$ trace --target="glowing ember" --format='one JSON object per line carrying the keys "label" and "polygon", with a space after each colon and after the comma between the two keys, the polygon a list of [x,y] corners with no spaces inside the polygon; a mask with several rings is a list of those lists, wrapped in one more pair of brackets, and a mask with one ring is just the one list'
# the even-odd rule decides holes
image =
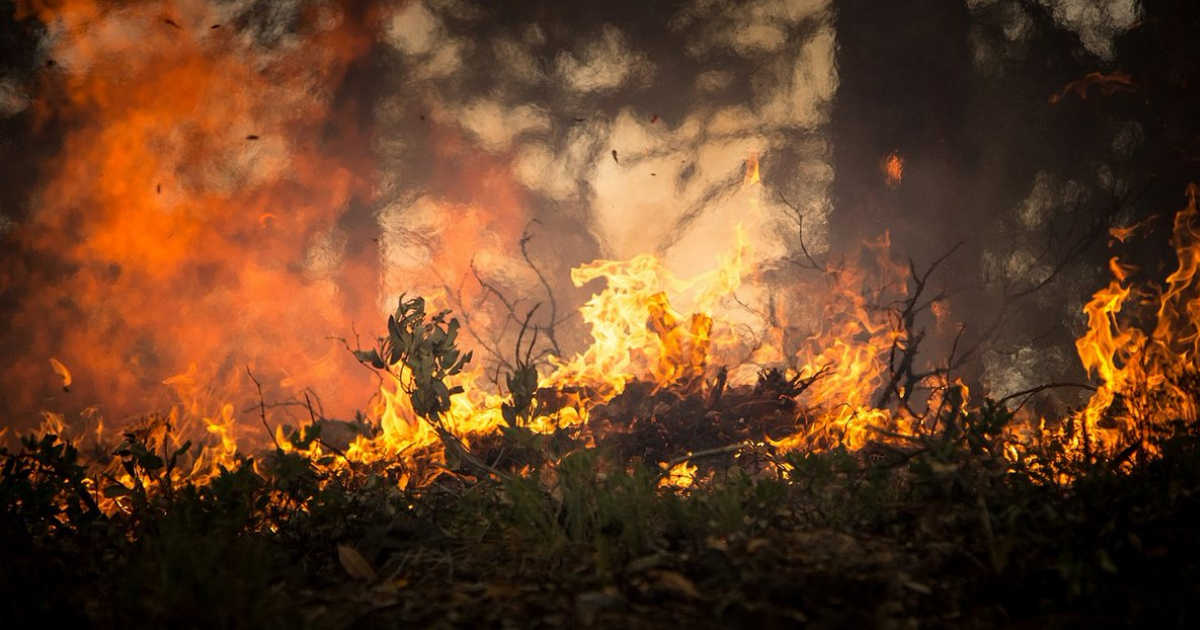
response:
{"label": "glowing ember", "polygon": [[885,177],[885,182],[889,188],[898,188],[902,181],[905,162],[900,155],[898,149],[883,157],[880,162],[880,168]]}

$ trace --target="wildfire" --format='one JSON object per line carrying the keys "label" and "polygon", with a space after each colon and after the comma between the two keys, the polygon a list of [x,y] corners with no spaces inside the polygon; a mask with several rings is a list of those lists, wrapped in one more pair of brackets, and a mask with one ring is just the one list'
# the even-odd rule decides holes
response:
{"label": "wildfire", "polygon": [[[132,28],[164,24],[159,8],[140,5],[118,11],[101,3],[22,4],[62,33],[53,50],[66,67],[49,88],[78,130],[68,136],[25,246],[53,252],[79,270],[60,285],[30,291],[35,307],[19,314],[17,325],[38,332],[31,344],[48,356],[67,350],[78,377],[55,357],[48,360],[64,389],[89,387],[133,404],[158,403],[148,392],[162,384],[170,394],[164,415],[144,418],[128,430],[157,448],[188,451],[188,436],[201,436],[180,476],[204,481],[269,440],[279,452],[323,458],[333,450],[320,440],[293,440],[281,419],[313,422],[330,418],[303,388],[310,381],[334,392],[336,410],[355,408],[345,349],[313,331],[340,331],[372,316],[375,290],[396,280],[351,257],[338,226],[352,201],[371,197],[370,166],[352,170],[323,140],[335,99],[330,90],[369,44],[347,12],[324,6],[304,45],[274,51],[250,38],[202,27],[228,17],[205,2],[172,2],[171,33],[148,42],[128,38],[122,29],[96,30],[94,16],[108,11]],[[756,274],[746,231],[738,224],[731,243],[712,243],[716,268],[690,277],[674,274],[657,255],[594,261],[570,270],[575,287],[602,285],[578,310],[591,338],[582,351],[546,358],[534,374],[542,407],[520,427],[542,435],[587,424],[592,412],[642,382],[647,391],[708,400],[692,421],[703,424],[724,387],[777,387],[768,411],[786,419],[779,434],[760,437],[779,450],[865,447],[874,441],[900,441],[930,432],[940,419],[970,413],[969,388],[945,369],[924,371],[910,364],[919,339],[906,308],[913,272],[893,259],[888,234],[864,243],[862,259],[810,266],[819,274],[796,291],[802,318],[768,304],[746,304],[738,294]],[[1160,292],[1131,284],[1138,267],[1111,259],[1112,281],[1084,307],[1089,328],[1075,343],[1083,366],[1101,384],[1079,418],[1076,452],[1110,453],[1139,444],[1174,421],[1195,422],[1200,340],[1200,214],[1194,185],[1172,233],[1179,263]],[[363,420],[373,431],[357,434],[338,452],[340,465],[387,463],[406,469],[401,484],[419,484],[445,472],[447,435],[469,445],[512,424],[502,410],[514,394],[493,391],[481,366],[454,375],[449,408],[432,424],[414,408],[410,366],[385,365],[377,397]],[[516,241],[515,221],[500,222],[477,204],[452,202],[442,206],[458,220],[433,222],[446,243],[430,260],[453,273],[465,272],[492,225]],[[476,161],[481,188],[508,210],[520,207],[518,189],[496,157]],[[758,154],[750,154],[742,180],[751,221],[759,221],[762,183]],[[1102,91],[1132,89],[1129,77],[1115,72],[1074,82],[1053,100],[1100,85]],[[694,462],[664,464],[663,486],[686,488],[697,482]],[[906,161],[895,149],[878,163],[888,188],[901,186]],[[928,306],[938,332],[952,330],[950,303],[934,298]],[[305,391],[288,410],[267,412],[267,392]],[[44,431],[64,431],[62,415],[46,414]],[[1142,228],[1141,224],[1109,232],[1122,243]],[[122,76],[85,70],[121,62]],[[150,305],[129,306],[129,296],[154,296]],[[75,325],[74,310],[88,312],[88,327]],[[111,477],[126,488],[137,481],[121,472]],[[468,152],[458,137],[446,142],[455,152]]]}

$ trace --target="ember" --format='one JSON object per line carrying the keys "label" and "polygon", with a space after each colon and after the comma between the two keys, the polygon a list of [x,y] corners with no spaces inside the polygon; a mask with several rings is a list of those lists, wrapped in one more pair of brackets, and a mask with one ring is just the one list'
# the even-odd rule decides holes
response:
{"label": "ember", "polygon": [[896,188],[901,184],[903,177],[904,161],[898,151],[894,151],[884,157],[880,162],[880,168],[884,175],[887,186],[891,188]]}

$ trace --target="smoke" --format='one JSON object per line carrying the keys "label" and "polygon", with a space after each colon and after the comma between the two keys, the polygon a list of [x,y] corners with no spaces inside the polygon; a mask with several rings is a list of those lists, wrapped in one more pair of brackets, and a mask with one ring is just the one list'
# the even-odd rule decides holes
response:
{"label": "smoke", "polygon": [[[824,130],[837,80],[829,2],[618,2],[566,7],[554,2],[524,3],[520,11],[484,3],[430,1],[395,10],[386,29],[391,96],[379,111],[378,126],[389,130],[380,152],[388,200],[381,210],[387,291],[441,295],[449,305],[474,314],[485,333],[499,331],[513,300],[523,298],[518,311],[554,297],[565,306],[575,306],[599,287],[572,287],[566,270],[597,258],[626,259],[644,253],[658,254],[674,274],[687,278],[709,270],[734,247],[734,229],[740,222],[748,229],[758,269],[770,268],[795,252],[795,214],[804,214],[811,248],[824,251],[823,226],[828,211],[829,143]],[[743,191],[747,171],[756,158],[762,165],[766,186]],[[533,321],[541,326],[557,324],[553,310],[542,308]],[[774,194],[779,190],[795,205],[794,210]],[[503,335],[485,335],[496,345]]]}

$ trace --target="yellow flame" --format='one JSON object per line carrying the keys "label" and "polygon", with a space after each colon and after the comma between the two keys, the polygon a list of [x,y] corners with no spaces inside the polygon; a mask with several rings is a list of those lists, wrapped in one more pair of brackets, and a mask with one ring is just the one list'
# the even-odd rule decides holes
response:
{"label": "yellow flame", "polygon": [[[566,359],[550,358],[555,370],[541,382],[541,386],[555,388],[582,387],[588,390],[588,402],[603,402],[621,393],[629,382],[637,378],[652,377],[660,386],[693,383],[703,376],[713,339],[713,320],[708,314],[721,298],[729,295],[740,285],[744,271],[744,254],[747,244],[744,229],[739,225],[736,230],[737,244],[733,253],[712,271],[684,280],[671,273],[655,256],[641,255],[627,261],[597,261],[572,270],[571,279],[577,287],[598,279],[605,279],[606,287],[590,298],[580,309],[583,320],[591,327],[592,343],[586,350]],[[670,308],[670,301],[691,303],[693,315],[685,316]]]}
{"label": "yellow flame", "polygon": [[[1137,325],[1138,304],[1130,300],[1135,290],[1125,284],[1132,270],[1113,259],[1110,265],[1114,278],[1106,288],[1097,292],[1084,308],[1088,321],[1088,330],[1075,343],[1084,368],[1101,383],[1081,415],[1089,442],[1080,446],[1103,454],[1145,437],[1148,433],[1173,420],[1195,421],[1197,414],[1195,398],[1180,383],[1182,378],[1196,373],[1200,344],[1200,287],[1196,283],[1197,271],[1200,267],[1200,214],[1196,205],[1197,187],[1192,185],[1188,189],[1189,205],[1176,214],[1172,239],[1179,265],[1166,279],[1166,287],[1154,305],[1153,326],[1149,333]],[[1133,312],[1129,317],[1122,317],[1123,308],[1131,304]]]}
{"label": "yellow flame", "polygon": [[[658,487],[663,488],[669,487],[679,489],[686,489],[692,487],[696,481],[695,477],[698,467],[694,464],[688,461],[682,461],[670,467],[667,473],[659,482]],[[669,464],[663,463],[662,467],[667,468]]]}

